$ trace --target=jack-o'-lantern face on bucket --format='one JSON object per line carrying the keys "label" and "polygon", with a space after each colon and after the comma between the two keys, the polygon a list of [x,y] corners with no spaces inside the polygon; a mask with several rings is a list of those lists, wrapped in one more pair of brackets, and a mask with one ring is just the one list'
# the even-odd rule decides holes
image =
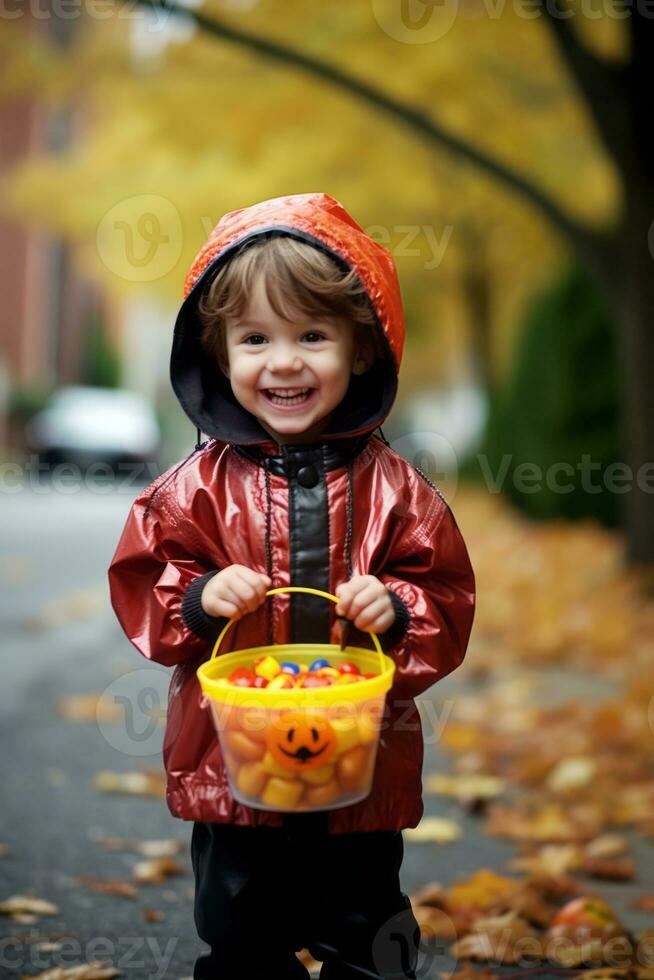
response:
{"label": "jack-o'-lantern face on bucket", "polygon": [[296,771],[306,770],[324,765],[334,753],[337,742],[335,733],[327,718],[318,713],[297,711],[282,714],[272,722],[267,731],[266,742],[268,749],[277,763],[286,768]]}

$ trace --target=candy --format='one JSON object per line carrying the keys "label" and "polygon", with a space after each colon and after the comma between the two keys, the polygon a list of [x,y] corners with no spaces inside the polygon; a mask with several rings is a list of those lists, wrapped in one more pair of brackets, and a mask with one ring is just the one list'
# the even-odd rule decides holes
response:
{"label": "candy", "polygon": [[322,785],[330,781],[334,775],[334,766],[330,763],[319,768],[304,771],[300,774],[304,781],[313,785]]}
{"label": "candy", "polygon": [[323,677],[313,672],[303,675],[297,683],[297,687],[302,688],[318,688],[332,686],[334,679],[330,677]]}
{"label": "candy", "polygon": [[359,742],[359,731],[356,718],[349,717],[347,718],[339,718],[331,720],[331,726],[336,736],[336,754],[339,755],[356,746]]}
{"label": "candy", "polygon": [[225,733],[226,742],[230,750],[237,756],[243,759],[251,761],[261,759],[264,752],[264,747],[262,743],[251,738],[241,731],[230,731]]}
{"label": "candy", "polygon": [[303,784],[299,781],[288,781],[274,776],[269,779],[261,797],[262,802],[271,807],[282,809],[292,809],[298,803],[303,791]]}
{"label": "candy", "polygon": [[255,673],[270,680],[280,673],[280,664],[273,656],[265,656],[255,667]]}
{"label": "candy", "polygon": [[342,791],[338,782],[334,779],[324,785],[310,788],[306,792],[306,799],[309,804],[313,806],[326,806],[336,801],[342,795]]}
{"label": "candy", "polygon": [[282,689],[291,689],[296,686],[296,682],[294,676],[284,672],[280,672],[268,682],[267,689],[269,690]]}
{"label": "candy", "polygon": [[[218,687],[253,687],[250,702],[246,692],[235,703],[227,698],[221,703],[219,695],[209,701],[214,721],[220,732],[222,753],[234,794],[244,804],[288,812],[297,812],[346,805],[358,801],[368,790],[371,783],[381,718],[376,709],[383,711],[383,698],[365,698],[360,702],[344,692],[342,697],[335,692],[328,704],[320,704],[319,699],[285,696],[287,691],[304,688],[318,690],[336,685],[345,686],[363,682],[379,674],[363,671],[353,660],[333,665],[325,657],[317,657],[309,665],[289,660],[280,661],[268,654],[256,658],[217,680]],[[257,690],[278,691],[278,696],[259,696]]]}
{"label": "candy", "polygon": [[339,782],[343,789],[348,790],[353,790],[358,789],[366,772],[366,764],[368,759],[369,753],[367,749],[360,745],[345,753],[337,760],[337,773]]}
{"label": "candy", "polygon": [[283,779],[291,780],[295,780],[295,774],[292,770],[285,766],[280,765],[273,756],[270,751],[266,751],[262,763],[264,770],[271,775],[277,776]]}
{"label": "candy", "polygon": [[308,666],[291,661],[278,662],[274,657],[268,655],[255,658],[252,663],[252,668],[242,666],[237,668],[226,678],[220,678],[215,682],[220,686],[231,684],[238,687],[252,687],[256,689],[290,689],[294,687],[311,688],[325,687],[334,684],[349,684],[378,676],[373,673],[362,673],[354,662],[346,662],[336,667],[331,665],[326,658],[317,658]]}
{"label": "candy", "polygon": [[268,723],[267,715],[263,712],[253,708],[249,708],[234,714],[232,727],[238,728],[248,735],[252,740],[260,742],[265,742],[267,733]]}
{"label": "candy", "polygon": [[357,720],[357,725],[360,742],[365,745],[368,745],[375,741],[378,731],[378,725],[377,720],[372,717],[366,712],[360,714]]}
{"label": "candy", "polygon": [[258,796],[263,790],[268,778],[268,774],[259,760],[245,763],[238,769],[236,780],[236,786],[245,796]]}

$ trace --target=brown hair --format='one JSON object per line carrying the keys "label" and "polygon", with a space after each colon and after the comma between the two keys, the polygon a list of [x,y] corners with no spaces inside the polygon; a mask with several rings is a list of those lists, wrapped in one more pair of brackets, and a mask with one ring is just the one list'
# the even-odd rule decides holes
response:
{"label": "brown hair", "polygon": [[255,241],[237,254],[222,267],[198,301],[198,317],[202,326],[201,347],[221,365],[227,361],[224,328],[226,319],[240,317],[245,310],[257,276],[263,276],[268,301],[277,315],[288,320],[298,315],[339,318],[355,324],[360,342],[371,346],[375,357],[382,357],[381,345],[377,336],[376,315],[363,285],[354,270],[344,271],[326,254],[313,246],[288,236],[275,236]]}

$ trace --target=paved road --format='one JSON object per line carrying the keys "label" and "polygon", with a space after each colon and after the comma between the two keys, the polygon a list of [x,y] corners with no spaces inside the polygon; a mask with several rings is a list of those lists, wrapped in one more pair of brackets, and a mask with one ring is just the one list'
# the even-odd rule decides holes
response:
{"label": "paved road", "polygon": [[[178,980],[191,975],[193,960],[204,947],[195,935],[192,913],[192,878],[188,856],[191,824],[172,818],[161,799],[102,794],[92,783],[97,770],[124,772],[149,766],[160,768],[161,726],[143,738],[153,701],[138,705],[139,690],[152,689],[164,700],[170,672],[144,660],[125,639],[109,608],[105,573],[135,490],[120,493],[37,494],[29,491],[3,499],[0,509],[0,558],[3,679],[0,685],[0,783],[2,790],[0,841],[10,846],[10,855],[0,859],[0,899],[26,891],[58,904],[59,915],[24,925],[0,917],[0,978],[33,975],[60,963],[71,965],[89,959],[107,959],[130,980]],[[456,819],[463,827],[464,837],[457,845],[407,844],[402,885],[408,892],[432,878],[445,884],[485,866],[501,870],[515,851],[508,843],[482,835],[478,818],[464,816],[456,804],[428,796],[427,812]],[[78,876],[87,874],[103,879],[129,877],[137,857],[129,853],[104,851],[95,841],[100,836],[145,839],[176,838],[185,846],[181,858],[188,872],[162,886],[142,886],[136,900],[98,894],[78,884]],[[124,725],[72,724],[56,713],[59,696],[107,689],[110,700],[118,696],[133,712],[131,734]],[[59,954],[37,954],[34,939],[63,932],[72,934]],[[455,674],[438,686],[437,709],[461,689]],[[436,770],[445,766],[435,746],[428,751],[426,768]],[[164,913],[160,922],[145,922],[144,913],[151,908]],[[625,901],[630,893],[627,885],[606,894]],[[428,975],[452,965],[445,957],[432,965]]]}

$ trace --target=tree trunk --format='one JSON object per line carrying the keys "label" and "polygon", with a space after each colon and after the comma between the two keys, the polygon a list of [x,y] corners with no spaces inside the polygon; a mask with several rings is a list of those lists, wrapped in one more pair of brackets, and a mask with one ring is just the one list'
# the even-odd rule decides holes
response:
{"label": "tree trunk", "polygon": [[654,195],[648,188],[634,194],[632,188],[623,230],[622,267],[616,305],[617,338],[621,375],[621,430],[624,458],[631,471],[631,490],[622,495],[622,519],[627,538],[627,557],[631,562],[654,563],[654,248]]}

